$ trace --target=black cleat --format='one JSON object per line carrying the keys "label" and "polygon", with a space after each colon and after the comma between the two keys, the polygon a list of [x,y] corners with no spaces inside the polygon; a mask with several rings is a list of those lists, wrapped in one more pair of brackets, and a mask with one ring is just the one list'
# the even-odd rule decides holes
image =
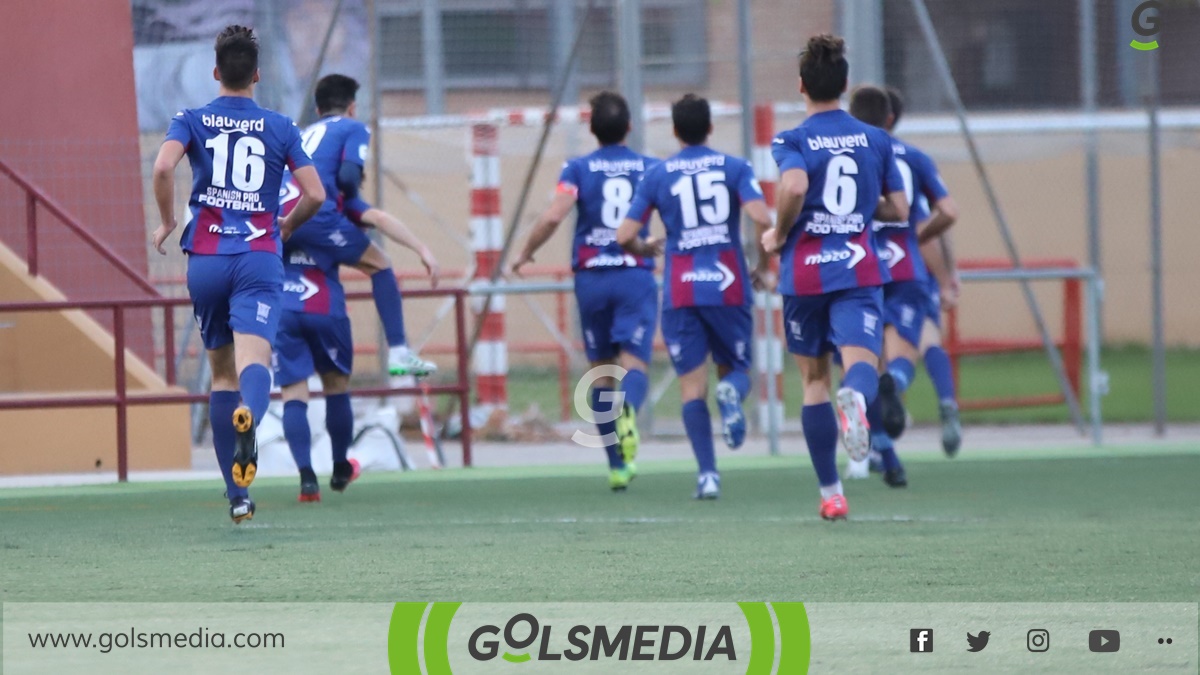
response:
{"label": "black cleat", "polygon": [[319,483],[315,475],[309,469],[307,474],[302,474],[300,492],[298,499],[300,503],[315,502],[320,502],[321,500]]}
{"label": "black cleat", "polygon": [[907,420],[907,416],[903,402],[900,398],[893,376],[888,372],[880,376],[878,393],[880,408],[880,413],[883,429],[891,439],[898,439],[904,432]]}
{"label": "black cleat", "polygon": [[957,404],[953,402],[941,403],[940,411],[942,430],[942,444],[945,454],[949,457],[955,457],[960,448],[962,429]]}
{"label": "black cleat", "polygon": [[885,470],[883,474],[883,481],[889,486],[895,488],[903,488],[908,486],[905,469],[901,465],[896,468],[891,470]]}
{"label": "black cleat", "polygon": [[236,434],[236,444],[232,470],[232,478],[235,485],[244,488],[249,487],[255,478],[258,453],[253,415],[249,408],[243,405],[238,407],[233,413],[233,423]]}
{"label": "black cleat", "polygon": [[346,462],[335,462],[332,475],[330,481],[330,488],[337,492],[344,492],[348,486],[358,478],[361,474],[361,467],[359,462],[355,459],[351,459]]}
{"label": "black cleat", "polygon": [[252,519],[255,513],[255,503],[248,497],[244,497],[234,499],[230,501],[230,517],[235,524],[239,524],[243,521]]}

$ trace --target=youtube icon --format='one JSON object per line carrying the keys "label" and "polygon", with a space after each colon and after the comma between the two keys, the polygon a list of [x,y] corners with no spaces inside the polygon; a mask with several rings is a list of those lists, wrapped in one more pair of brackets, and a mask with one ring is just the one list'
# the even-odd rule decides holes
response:
{"label": "youtube icon", "polygon": [[1120,647],[1120,633],[1116,630],[1092,630],[1089,634],[1089,650],[1094,653],[1111,653],[1118,652]]}

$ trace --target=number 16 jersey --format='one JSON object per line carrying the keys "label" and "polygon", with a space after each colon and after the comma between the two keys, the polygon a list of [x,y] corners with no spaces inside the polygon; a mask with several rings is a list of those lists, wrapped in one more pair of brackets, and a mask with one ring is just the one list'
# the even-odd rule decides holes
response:
{"label": "number 16 jersey", "polygon": [[806,171],[809,183],[802,210],[789,233],[781,254],[779,290],[782,295],[819,295],[847,289],[881,285],[891,279],[877,254],[872,223],[880,197],[884,194],[906,189],[894,156],[892,140],[886,132],[857,120],[843,110],[816,113],[794,129],[780,133],[773,141],[772,153],[781,173],[794,169]]}

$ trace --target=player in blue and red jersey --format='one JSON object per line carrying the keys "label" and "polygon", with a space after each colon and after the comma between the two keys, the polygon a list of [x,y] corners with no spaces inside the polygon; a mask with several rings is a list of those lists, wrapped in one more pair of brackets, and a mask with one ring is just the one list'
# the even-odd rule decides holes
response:
{"label": "player in blue and red jersey", "polygon": [[618,365],[626,371],[617,393],[615,377],[598,377],[591,390],[591,407],[609,463],[609,486],[616,491],[624,490],[636,473],[635,460],[639,443],[636,416],[646,397],[649,385],[647,373],[658,314],[658,290],[653,274],[653,259],[625,253],[616,240],[617,229],[625,218],[635,190],[647,168],[657,161],[630,150],[624,143],[630,128],[630,113],[626,100],[613,92],[603,92],[591,99],[590,127],[601,147],[591,153],[565,162],[552,203],[539,218],[512,269],[515,274],[534,260],[534,255],[574,207],[577,212],[572,249],[572,268],[575,272],[575,291],[587,356],[593,368]]}
{"label": "player in blue and red jersey", "polygon": [[[752,335],[751,287],[760,285],[767,258],[760,255],[760,267],[750,275],[741,243],[740,214],[742,208],[762,233],[770,224],[770,215],[749,162],[711,149],[705,144],[712,131],[711,111],[707,100],[688,94],[671,106],[674,130],[683,150],[648,170],[617,233],[618,242],[633,255],[651,257],[665,252],[662,333],[679,380],[685,428],[699,465],[696,499],[716,499],[720,493],[707,397],[709,352],[720,376],[716,394],[725,441],[733,450],[741,446],[745,435],[745,417],[741,405],[749,391]],[[653,209],[657,209],[666,229],[666,242],[643,238],[642,234]]]}
{"label": "player in blue and red jersey", "polygon": [[311,464],[311,431],[308,420],[309,377],[315,373],[320,375],[326,403],[326,426],[332,446],[333,470],[330,488],[341,493],[359,475],[358,463],[346,456],[352,441],[354,418],[348,391],[353,359],[353,345],[350,321],[347,315],[344,291],[339,278],[339,263],[323,252],[310,252],[289,242],[284,251],[283,313],[275,346],[275,375],[284,401],[283,424],[284,434],[300,472],[301,486],[299,502],[320,502],[319,485]]}
{"label": "player in blue and red jersey", "polygon": [[[956,221],[956,208],[945,187],[932,160],[918,149],[893,138],[893,148],[911,207],[909,219],[897,222],[877,220],[873,223],[879,256],[888,267],[891,281],[884,285],[884,343],[885,369],[880,377],[878,397],[868,410],[868,419],[872,426],[872,448],[881,455],[885,483],[893,487],[907,486],[906,473],[895,452],[892,439],[900,437],[907,422],[902,396],[912,382],[924,323],[929,311],[928,285],[930,276],[921,252],[921,241],[939,237]],[[850,112],[858,120],[889,131],[894,121],[890,97],[883,89],[864,85],[851,95]]]}
{"label": "player in blue and red jersey", "polygon": [[[319,177],[302,145],[299,130],[289,118],[258,106],[252,99],[255,82],[259,82],[257,41],[251,29],[230,25],[217,37],[215,78],[220,81],[220,96],[203,108],[183,110],[172,121],[154,166],[154,191],[162,222],[152,238],[158,252],[177,225],[174,216],[174,169],[186,154],[191,165],[194,182],[181,246],[188,256],[188,288],[212,370],[210,415],[217,458],[226,481],[231,517],[235,523],[252,517],[256,508],[246,489],[255,478],[257,457],[255,431],[269,404],[271,348],[279,322],[282,280],[281,231],[285,236],[315,214],[325,196]],[[284,168],[288,168],[306,195],[287,217],[277,221],[278,201]]]}
{"label": "player in blue and red jersey", "polygon": [[[369,153],[370,133],[366,125],[355,118],[358,82],[346,75],[332,74],[321,78],[315,90],[316,109],[321,119],[303,131],[303,147],[311,156],[328,196],[320,210],[303,229],[295,233],[296,244],[310,251],[322,250],[340,264],[354,267],[370,277],[375,304],[389,345],[389,369],[392,375],[426,376],[436,370],[436,364],[419,359],[407,346],[400,290],[389,257],[381,247],[373,243],[358,224],[373,226],[398,243],[416,252],[432,278],[433,286],[437,284],[438,264],[430,250],[397,219],[365,203],[359,194]],[[285,184],[287,191],[282,200],[285,210],[301,190]]]}
{"label": "player in blue and red jersey", "polygon": [[[839,97],[846,91],[848,68],[843,39],[829,35],[811,37],[800,59],[800,91],[805,99],[808,117],[799,127],[776,136],[771,149],[780,170],[777,226],[763,234],[762,245],[767,252],[781,251],[779,289],[784,297],[784,318],[788,349],[796,357],[804,382],[803,430],[821,489],[820,515],[827,519],[846,518],[848,510],[836,464],[838,430],[852,459],[866,459],[871,439],[865,409],[878,393],[878,368],[883,332],[881,285],[889,279],[887,269],[877,255],[871,223],[874,219],[902,221],[908,219],[909,207],[890,138],[885,132],[858,121],[839,108]],[[838,349],[846,372],[836,396],[837,410],[831,404],[830,352]]]}

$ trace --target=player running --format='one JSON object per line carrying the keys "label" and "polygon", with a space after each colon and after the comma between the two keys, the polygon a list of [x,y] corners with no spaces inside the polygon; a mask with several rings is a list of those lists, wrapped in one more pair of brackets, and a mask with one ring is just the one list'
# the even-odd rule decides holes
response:
{"label": "player running", "polygon": [[[827,520],[846,518],[848,509],[835,461],[839,429],[850,458],[860,460],[868,456],[870,442],[866,408],[878,393],[878,368],[882,339],[882,284],[890,278],[877,253],[870,223],[876,218],[888,221],[907,221],[910,210],[889,136],[881,130],[858,121],[839,108],[839,97],[846,91],[848,70],[843,39],[827,34],[811,38],[800,58],[800,92],[805,99],[808,117],[799,127],[776,136],[771,149],[780,170],[777,225],[763,234],[762,243],[767,252],[782,252],[778,287],[784,298],[784,317],[788,346],[801,370],[804,387],[803,430],[821,490],[820,515]],[[837,414],[831,404],[830,352],[838,349],[846,372],[836,396]]]}
{"label": "player running", "polygon": [[[957,207],[945,188],[933,160],[916,148],[893,138],[893,149],[911,207],[909,219],[898,222],[875,220],[873,225],[879,257],[887,265],[891,279],[884,287],[884,351],[886,368],[880,378],[878,399],[868,408],[868,419],[872,426],[872,449],[881,455],[884,482],[893,487],[907,486],[906,473],[896,454],[892,440],[901,435],[907,422],[902,397],[913,380],[916,360],[926,317],[930,310],[928,288],[930,274],[922,257],[919,241],[939,237],[953,225],[957,217]],[[863,86],[851,95],[850,113],[859,120],[890,132],[895,118],[888,93],[877,87]]]}
{"label": "player running", "polygon": [[[626,254],[617,242],[617,229],[626,217],[635,189],[647,168],[657,161],[630,150],[624,143],[630,128],[630,111],[623,96],[605,91],[591,99],[590,127],[601,147],[590,154],[565,162],[553,201],[537,221],[512,271],[519,275],[523,266],[533,262],[535,253],[547,241],[574,206],[577,212],[572,253],[572,268],[575,272],[575,291],[587,356],[593,368],[617,363],[627,372],[620,382],[620,393],[615,394],[616,380],[610,377],[598,378],[591,391],[591,403],[601,437],[617,441],[605,445],[610,470],[609,485],[614,492],[624,490],[635,475],[639,439],[636,417],[648,393],[648,372],[658,312],[658,290],[653,274],[653,258]],[[642,237],[649,233],[643,226]]]}
{"label": "player running", "polygon": [[[623,248],[636,256],[653,257],[665,252],[662,333],[680,384],[684,425],[699,466],[696,499],[717,499],[720,494],[720,479],[716,466],[711,420],[707,400],[708,374],[707,359],[710,351],[719,376],[716,394],[725,442],[736,451],[745,438],[745,418],[741,404],[749,392],[752,336],[751,285],[760,286],[766,270],[766,255],[760,256],[760,267],[750,275],[741,243],[740,214],[743,207],[760,234],[770,226],[770,215],[749,162],[711,149],[704,145],[713,130],[708,100],[688,94],[671,106],[675,134],[683,147],[679,153],[647,170],[616,237]],[[666,230],[666,242],[642,236],[652,211],[657,208]]]}
{"label": "player running", "polygon": [[300,502],[320,502],[320,488],[311,464],[311,432],[308,420],[309,377],[316,373],[320,375],[326,403],[326,426],[332,446],[333,470],[330,488],[341,493],[359,474],[359,464],[347,457],[353,434],[354,418],[348,391],[353,359],[353,344],[344,291],[339,278],[339,264],[326,254],[309,252],[289,242],[284,251],[283,313],[275,346],[275,374],[284,401],[283,424],[284,434],[300,473]]}
{"label": "player running", "polygon": [[[231,24],[217,36],[215,78],[220,81],[220,96],[202,108],[181,111],[171,122],[154,166],[154,189],[161,221],[152,238],[158,253],[177,225],[174,215],[174,170],[186,153],[195,179],[181,245],[188,256],[187,285],[212,371],[210,419],[218,462],[226,482],[231,518],[236,523],[252,518],[256,509],[246,490],[256,475],[257,449],[255,430],[268,409],[271,384],[271,350],[280,318],[282,284],[281,239],[314,215],[326,196],[321,181],[302,145],[299,130],[289,118],[258,106],[252,99],[255,83],[259,82],[257,40],[252,29]],[[277,222],[279,194],[285,168],[289,168],[304,194],[290,214]]]}
{"label": "player running", "polygon": [[[321,78],[315,90],[316,109],[321,119],[303,131],[303,143],[319,174],[327,196],[320,210],[308,225],[295,233],[295,244],[311,252],[323,251],[338,263],[356,268],[370,277],[373,297],[389,347],[388,360],[391,376],[426,376],[436,371],[436,364],[420,358],[408,348],[403,317],[401,293],[389,257],[356,223],[375,227],[397,243],[417,253],[436,287],[438,276],[438,263],[430,250],[397,219],[365,203],[359,195],[369,151],[370,133],[366,125],[355,119],[358,82],[344,75],[332,74]],[[283,200],[286,209],[301,191],[290,185]]]}

